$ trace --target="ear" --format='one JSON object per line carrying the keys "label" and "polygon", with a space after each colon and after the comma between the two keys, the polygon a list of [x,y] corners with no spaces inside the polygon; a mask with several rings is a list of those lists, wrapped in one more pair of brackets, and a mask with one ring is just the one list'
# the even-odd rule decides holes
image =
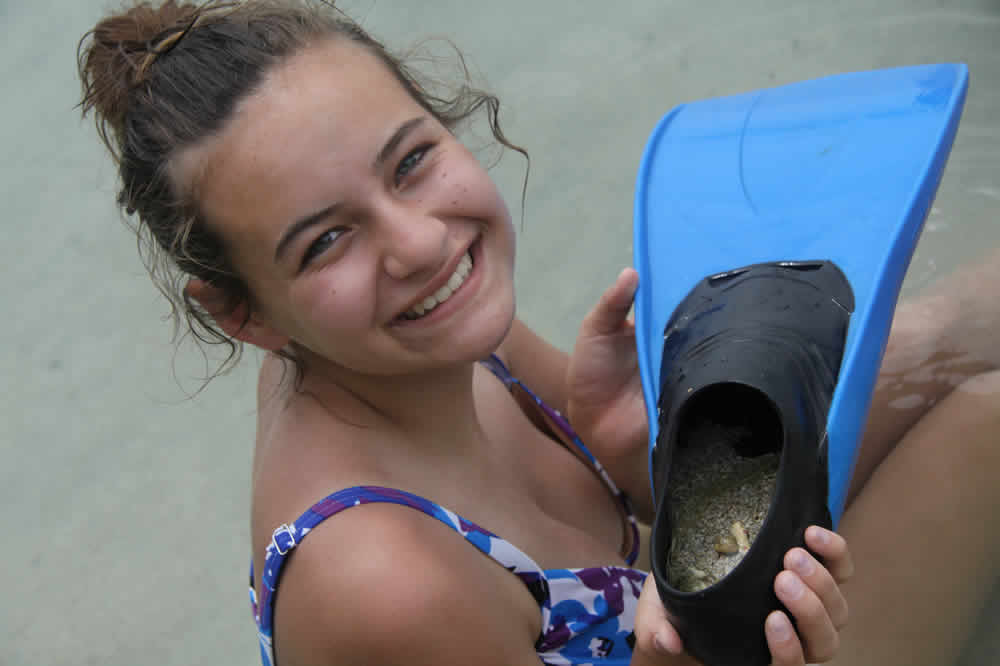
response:
{"label": "ear", "polygon": [[244,302],[231,309],[227,308],[227,300],[222,290],[198,278],[190,278],[184,290],[185,294],[199,303],[225,333],[232,338],[251,344],[265,350],[275,352],[283,348],[291,339],[278,331],[249,311],[249,304]]}

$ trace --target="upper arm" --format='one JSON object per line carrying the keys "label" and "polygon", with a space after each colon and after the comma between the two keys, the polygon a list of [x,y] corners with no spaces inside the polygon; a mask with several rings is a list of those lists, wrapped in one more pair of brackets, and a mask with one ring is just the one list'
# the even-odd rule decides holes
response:
{"label": "upper arm", "polygon": [[275,633],[276,660],[282,666],[378,665],[439,666],[465,664],[538,666],[538,658],[532,646],[539,630],[521,603],[528,593],[516,578],[484,556],[457,534],[434,519],[411,509],[390,504],[373,504],[344,511],[315,529],[291,557],[276,598]]}
{"label": "upper arm", "polygon": [[565,414],[567,405],[566,376],[568,365],[568,355],[539,336],[519,319],[515,319],[511,328],[498,353],[513,375],[527,386],[547,404]]}

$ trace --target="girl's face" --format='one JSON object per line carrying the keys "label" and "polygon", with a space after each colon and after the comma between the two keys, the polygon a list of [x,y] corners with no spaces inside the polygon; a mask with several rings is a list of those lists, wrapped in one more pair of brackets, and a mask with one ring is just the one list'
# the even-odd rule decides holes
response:
{"label": "girl's face", "polygon": [[236,268],[249,283],[257,318],[266,329],[345,369],[366,374],[392,374],[485,357],[499,344],[513,320],[514,234],[509,211],[486,171],[454,136],[413,100],[375,56],[345,40],[336,39],[309,47],[269,73],[259,91],[239,106],[223,132],[179,160],[179,179],[192,185],[210,225],[224,238]]}

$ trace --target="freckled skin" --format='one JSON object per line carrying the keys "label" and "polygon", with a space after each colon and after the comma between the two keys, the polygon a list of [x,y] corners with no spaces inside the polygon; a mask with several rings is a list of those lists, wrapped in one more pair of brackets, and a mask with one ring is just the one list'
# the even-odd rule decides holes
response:
{"label": "freckled skin", "polygon": [[[268,75],[260,90],[245,102],[221,135],[200,147],[200,159],[190,161],[209,165],[196,187],[204,210],[232,249],[234,265],[247,278],[261,321],[296,345],[311,363],[359,376],[408,374],[434,364],[473,361],[496,349],[513,320],[514,233],[508,209],[488,174],[457,138],[420,107],[371,53],[350,44],[337,40],[305,50]],[[435,327],[399,326],[399,317],[474,243],[478,249],[477,281],[462,312]],[[279,236],[295,221],[336,206],[335,213],[295,237],[281,263],[272,259]],[[395,132],[413,119],[422,119],[378,165],[374,157]],[[337,236],[303,266],[310,245],[336,229]],[[336,76],[338,86],[327,85]]]}

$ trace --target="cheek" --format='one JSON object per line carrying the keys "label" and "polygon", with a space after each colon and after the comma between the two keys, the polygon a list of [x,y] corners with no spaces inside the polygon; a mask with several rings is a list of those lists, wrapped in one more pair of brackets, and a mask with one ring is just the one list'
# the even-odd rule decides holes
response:
{"label": "cheek", "polygon": [[339,267],[318,272],[292,290],[290,300],[304,343],[321,344],[329,343],[346,335],[355,336],[358,332],[370,327],[375,318],[374,284],[367,276],[367,272],[342,270],[347,267]]}
{"label": "cheek", "polygon": [[450,180],[451,205],[474,209],[475,216],[488,220],[495,225],[500,225],[505,236],[513,238],[514,230],[509,210],[505,201],[490,176],[470,154],[460,167],[443,177]]}
{"label": "cheek", "polygon": [[493,204],[497,217],[497,232],[509,254],[510,267],[513,268],[516,254],[516,235],[514,225],[510,213],[504,200],[495,187],[491,187],[491,191],[493,199]]}

